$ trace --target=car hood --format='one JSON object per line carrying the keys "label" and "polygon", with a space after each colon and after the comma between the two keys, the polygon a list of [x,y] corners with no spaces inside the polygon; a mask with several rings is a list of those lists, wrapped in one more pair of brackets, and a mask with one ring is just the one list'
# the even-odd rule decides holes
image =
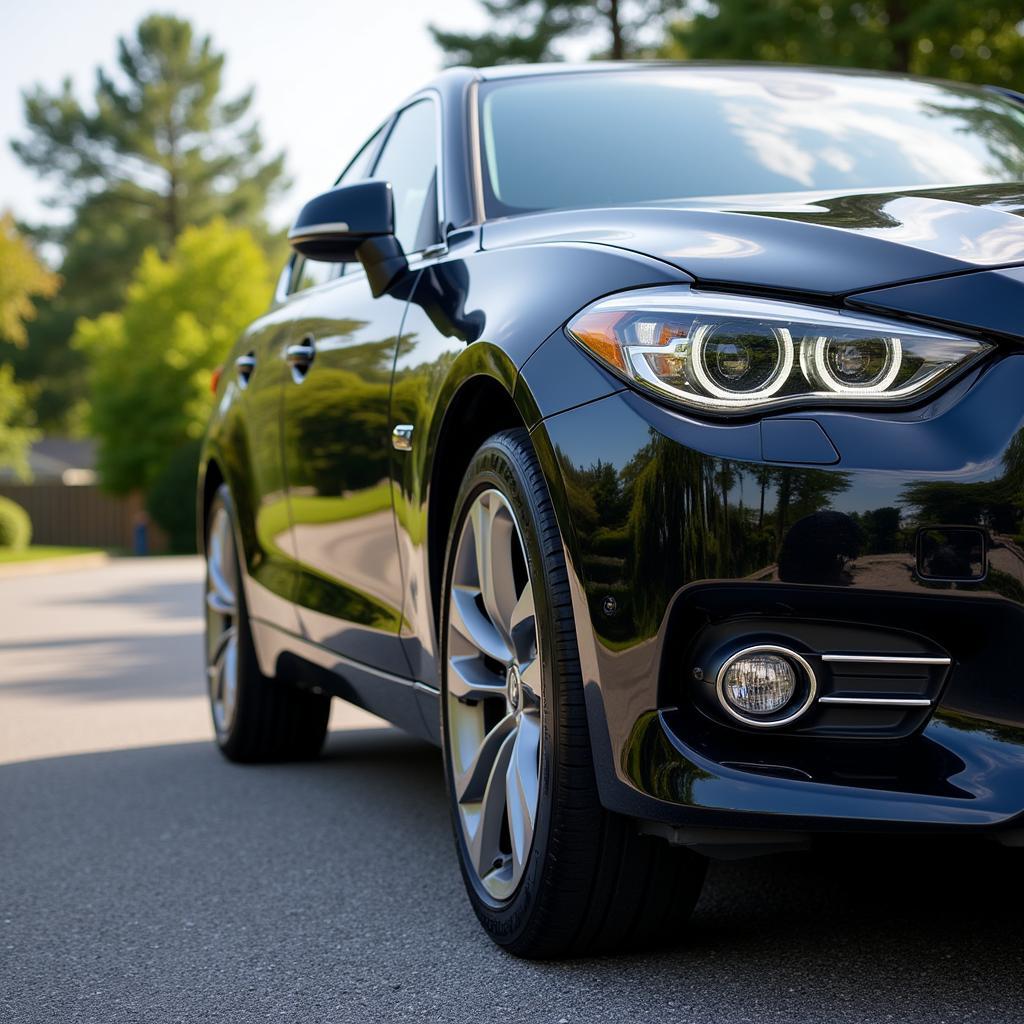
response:
{"label": "car hood", "polygon": [[589,242],[638,251],[675,265],[700,283],[836,297],[923,279],[1024,263],[1024,184],[989,185],[844,194],[822,193],[730,198],[586,210],[557,211],[526,215],[485,223],[481,234],[484,249],[543,242]]}

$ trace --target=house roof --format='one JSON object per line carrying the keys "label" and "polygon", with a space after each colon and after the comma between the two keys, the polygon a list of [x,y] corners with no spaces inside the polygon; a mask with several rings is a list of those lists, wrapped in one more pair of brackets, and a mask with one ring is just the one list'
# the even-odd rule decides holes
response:
{"label": "house roof", "polygon": [[[93,482],[96,462],[96,443],[90,439],[76,439],[60,437],[44,437],[33,444],[29,452],[28,459],[33,482],[50,482],[61,481],[69,483]],[[11,468],[0,468],[0,480],[18,480]]]}

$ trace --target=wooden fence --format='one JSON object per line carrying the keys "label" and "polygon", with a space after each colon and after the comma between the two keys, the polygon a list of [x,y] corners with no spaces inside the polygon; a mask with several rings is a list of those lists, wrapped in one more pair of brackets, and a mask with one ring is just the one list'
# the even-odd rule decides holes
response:
{"label": "wooden fence", "polygon": [[0,496],[9,498],[25,508],[32,520],[34,544],[81,546],[122,549],[128,551],[133,549],[133,530],[143,510],[141,496],[114,497],[103,492],[96,485],[78,486],[42,482],[35,484],[0,484]]}

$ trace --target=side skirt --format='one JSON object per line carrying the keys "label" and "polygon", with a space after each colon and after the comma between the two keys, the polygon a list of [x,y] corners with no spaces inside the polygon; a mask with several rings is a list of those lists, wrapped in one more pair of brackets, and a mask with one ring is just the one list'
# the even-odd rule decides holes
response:
{"label": "side skirt", "polygon": [[439,743],[439,720],[438,691],[425,683],[391,674],[349,659],[263,620],[252,619],[251,626],[261,670],[265,675],[326,692],[387,720],[406,731],[435,744]]}

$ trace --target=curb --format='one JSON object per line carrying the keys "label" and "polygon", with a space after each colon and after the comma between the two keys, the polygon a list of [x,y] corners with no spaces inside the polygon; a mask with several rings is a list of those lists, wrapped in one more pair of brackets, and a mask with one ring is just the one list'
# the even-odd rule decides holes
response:
{"label": "curb", "polygon": [[64,556],[60,556],[34,561],[14,562],[0,565],[0,580],[7,578],[40,575],[100,567],[112,561],[112,556],[104,552]]}

